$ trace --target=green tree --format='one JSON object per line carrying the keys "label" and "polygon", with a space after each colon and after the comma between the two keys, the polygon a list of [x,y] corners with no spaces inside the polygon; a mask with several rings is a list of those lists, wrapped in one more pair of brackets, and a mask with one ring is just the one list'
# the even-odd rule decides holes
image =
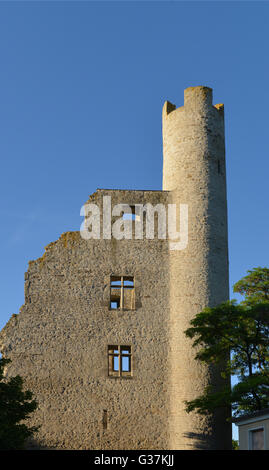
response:
{"label": "green tree", "polygon": [[233,439],[232,440],[232,449],[235,450],[239,450],[239,444],[237,440]]}
{"label": "green tree", "polygon": [[3,375],[4,367],[11,361],[8,359],[0,358],[0,449],[5,450],[22,449],[24,446],[25,440],[31,436],[37,431],[38,427],[29,427],[20,421],[26,420],[29,416],[37,407],[37,402],[32,399],[32,393],[29,391],[23,391],[23,379],[19,376],[13,377],[6,381]]}
{"label": "green tree", "polygon": [[236,283],[233,287],[233,291],[242,295],[245,296],[244,304],[256,302],[264,302],[269,301],[269,268],[263,268],[259,267],[252,270],[246,272],[250,273],[249,274]]}
{"label": "green tree", "polygon": [[249,274],[234,285],[234,291],[244,296],[244,300],[239,303],[234,300],[223,303],[213,308],[206,308],[191,321],[191,327],[186,330],[185,334],[193,340],[193,346],[198,347],[196,359],[208,364],[225,365],[223,372],[223,378],[232,376],[236,376],[238,382],[231,388],[225,380],[221,389],[215,390],[211,387],[206,388],[203,395],[185,404],[187,412],[195,411],[201,414],[206,414],[210,411],[222,408],[231,408],[235,416],[241,416],[250,412],[269,407],[269,269],[259,267],[247,272]]}

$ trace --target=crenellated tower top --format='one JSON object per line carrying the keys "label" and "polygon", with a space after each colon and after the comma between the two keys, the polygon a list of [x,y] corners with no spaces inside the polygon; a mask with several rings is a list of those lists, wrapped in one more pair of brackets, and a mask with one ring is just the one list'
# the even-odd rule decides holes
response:
{"label": "crenellated tower top", "polygon": [[220,116],[223,115],[224,108],[224,104],[220,103],[220,104],[213,105],[213,91],[210,87],[200,86],[194,87],[189,87],[184,90],[184,106],[177,108],[175,105],[168,101],[165,102],[163,109],[163,117],[167,116],[172,112],[176,110],[183,110],[203,114],[207,113],[213,109],[219,111]]}

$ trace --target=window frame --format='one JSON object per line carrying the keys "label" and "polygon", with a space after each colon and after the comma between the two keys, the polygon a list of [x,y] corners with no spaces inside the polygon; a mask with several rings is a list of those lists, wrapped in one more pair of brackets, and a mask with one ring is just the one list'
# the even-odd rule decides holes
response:
{"label": "window frame", "polygon": [[[109,308],[111,311],[128,310],[135,310],[135,280],[134,276],[130,276],[124,275],[126,276],[110,275],[110,297]],[[124,291],[129,289],[133,289],[133,298],[131,302],[131,307],[127,309],[124,305]],[[113,303],[117,303],[119,307],[114,308],[110,305]],[[128,281],[133,283],[133,285],[129,285],[123,284]],[[121,283],[116,285],[112,285],[113,281],[115,283]],[[118,291],[118,295],[116,295],[115,290]],[[111,291],[114,290],[114,293]]]}
{"label": "window frame", "polygon": [[[108,355],[108,377],[131,377],[133,368],[132,363],[132,347],[129,345],[108,345],[107,353]],[[123,358],[128,358],[128,370],[123,370]],[[115,358],[118,358],[118,369],[115,369],[114,362]]]}

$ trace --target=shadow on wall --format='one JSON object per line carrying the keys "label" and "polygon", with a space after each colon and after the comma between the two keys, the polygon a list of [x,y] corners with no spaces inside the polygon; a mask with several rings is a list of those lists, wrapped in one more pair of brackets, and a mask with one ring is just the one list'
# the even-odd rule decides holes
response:
{"label": "shadow on wall", "polygon": [[194,445],[195,449],[200,450],[208,450],[208,438],[203,434],[201,434],[189,432],[184,434],[185,437],[191,440],[195,440]]}
{"label": "shadow on wall", "polygon": [[35,450],[33,451],[40,450],[56,450],[56,448],[54,447],[42,446],[42,444],[36,440],[32,438],[30,438],[25,444],[24,450],[30,450],[28,451]]}

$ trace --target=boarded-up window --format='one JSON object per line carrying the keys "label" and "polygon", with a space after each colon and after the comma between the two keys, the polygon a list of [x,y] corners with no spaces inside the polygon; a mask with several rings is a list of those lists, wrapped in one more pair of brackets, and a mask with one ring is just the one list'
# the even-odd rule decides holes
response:
{"label": "boarded-up window", "polygon": [[264,450],[264,429],[262,428],[258,429],[252,430],[250,432],[250,440],[251,450]]}

